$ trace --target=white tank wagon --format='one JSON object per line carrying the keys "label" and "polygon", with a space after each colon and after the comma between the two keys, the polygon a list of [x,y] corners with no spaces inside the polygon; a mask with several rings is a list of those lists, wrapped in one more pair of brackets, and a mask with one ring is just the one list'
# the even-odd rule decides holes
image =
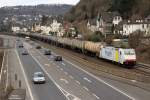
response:
{"label": "white tank wagon", "polygon": [[68,47],[71,47],[72,45],[72,40],[68,38],[64,38],[63,42],[64,40],[64,45]]}
{"label": "white tank wagon", "polygon": [[64,46],[65,42],[65,38],[59,37],[57,39],[57,46],[62,47]]}
{"label": "white tank wagon", "polygon": [[99,59],[100,58],[101,58],[112,61],[113,62],[114,62],[124,65],[135,65],[136,63],[136,57],[135,50],[133,49],[120,48],[110,47],[104,47],[100,49]]}
{"label": "white tank wagon", "polygon": [[84,49],[89,52],[97,54],[95,55],[98,56],[99,54],[100,49],[104,46],[104,43],[100,42],[96,42],[86,41],[85,40]]}
{"label": "white tank wagon", "polygon": [[76,39],[72,39],[72,47],[75,49],[82,50],[83,51],[84,50],[85,42],[85,41],[78,40]]}

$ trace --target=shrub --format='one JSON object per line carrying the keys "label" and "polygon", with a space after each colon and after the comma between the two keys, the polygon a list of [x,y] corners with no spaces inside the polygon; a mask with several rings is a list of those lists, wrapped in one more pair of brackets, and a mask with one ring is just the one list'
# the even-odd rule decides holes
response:
{"label": "shrub", "polygon": [[104,41],[104,35],[100,32],[98,31],[93,34],[89,36],[91,37],[88,38],[89,41],[97,42],[101,42]]}

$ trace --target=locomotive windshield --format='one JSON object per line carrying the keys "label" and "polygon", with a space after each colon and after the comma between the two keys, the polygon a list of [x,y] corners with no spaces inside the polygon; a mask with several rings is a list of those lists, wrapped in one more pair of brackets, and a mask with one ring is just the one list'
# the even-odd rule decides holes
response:
{"label": "locomotive windshield", "polygon": [[126,49],[125,51],[124,49],[124,54],[127,55],[135,55],[135,51],[130,49]]}

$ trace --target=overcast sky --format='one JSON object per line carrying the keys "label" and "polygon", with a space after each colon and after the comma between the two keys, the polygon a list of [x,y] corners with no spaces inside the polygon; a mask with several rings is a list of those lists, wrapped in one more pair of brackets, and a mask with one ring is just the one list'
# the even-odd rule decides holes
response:
{"label": "overcast sky", "polygon": [[23,5],[30,5],[45,4],[73,4],[73,5],[77,4],[80,0],[0,0],[0,7],[7,6]]}

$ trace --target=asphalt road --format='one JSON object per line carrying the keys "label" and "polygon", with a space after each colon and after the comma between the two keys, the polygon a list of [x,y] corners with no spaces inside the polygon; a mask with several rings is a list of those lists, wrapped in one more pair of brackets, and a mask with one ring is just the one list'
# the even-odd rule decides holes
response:
{"label": "asphalt road", "polygon": [[32,80],[33,74],[34,72],[39,71],[43,72],[44,73],[42,69],[40,68],[39,63],[38,65],[36,61],[35,63],[35,60],[29,55],[22,55],[22,50],[23,52],[24,48],[18,48],[18,43],[16,47],[16,48],[19,55],[19,57],[23,66],[28,79],[29,84],[33,95],[34,100],[66,100],[66,98],[63,94],[53,82],[45,73],[46,81],[46,83],[44,84],[33,84]]}
{"label": "asphalt road", "polygon": [[[36,43],[34,43],[30,44],[23,40],[24,42],[24,48],[18,48],[18,44],[16,45],[16,49],[25,72],[27,77],[28,83],[29,83],[33,98],[35,98],[32,100],[149,100],[148,97],[150,97],[148,92],[143,91],[137,88],[133,88],[132,92],[133,94],[128,93],[128,90],[130,90],[130,86],[124,85],[118,82],[113,81],[108,79],[103,79],[98,78],[82,69],[76,65],[70,62],[70,60],[67,60],[63,58],[63,61],[58,62],[54,61],[54,55],[58,55],[53,52],[52,51],[52,55],[47,55],[47,56],[43,54],[45,48],[39,49],[40,50],[35,49],[36,45]],[[41,71],[45,73],[46,79],[46,83],[44,84],[33,84],[32,79],[33,73],[36,71]],[[31,54],[27,55],[23,55],[21,54],[24,49],[28,51]],[[127,90],[122,89],[122,87],[126,87]],[[110,83],[114,83],[111,86]],[[137,97],[138,94],[140,98]],[[119,87],[119,89],[117,88],[115,87]],[[125,91],[127,92],[122,92]]]}
{"label": "asphalt road", "polygon": [[[111,97],[111,100],[131,100],[135,99],[130,96],[120,91],[114,87],[108,85],[108,84],[101,80],[102,81],[99,81],[83,71],[76,68],[76,65],[73,64],[68,61],[64,60],[61,62],[55,62],[55,61],[53,62],[57,65],[55,66],[59,66],[59,68],[63,71],[65,71],[69,75],[73,76],[73,79],[77,80],[79,84],[81,84],[83,87],[84,88],[89,92],[93,94],[96,98],[96,99],[103,100],[110,100]],[[43,56],[43,49],[40,50],[40,53],[38,50],[34,49],[32,49],[32,52],[29,53],[32,53],[32,56],[34,56],[38,55],[39,56],[34,58],[36,59],[43,65],[49,62],[45,62],[45,59]],[[53,56],[47,56],[47,59],[51,61],[53,61]],[[53,55],[57,55],[55,54],[53,53]],[[65,80],[69,81],[66,79],[65,79]],[[31,49],[29,50],[30,51],[31,51]],[[87,99],[90,100],[92,99]],[[44,61],[42,61],[43,59]],[[77,90],[76,92],[78,92]]]}

